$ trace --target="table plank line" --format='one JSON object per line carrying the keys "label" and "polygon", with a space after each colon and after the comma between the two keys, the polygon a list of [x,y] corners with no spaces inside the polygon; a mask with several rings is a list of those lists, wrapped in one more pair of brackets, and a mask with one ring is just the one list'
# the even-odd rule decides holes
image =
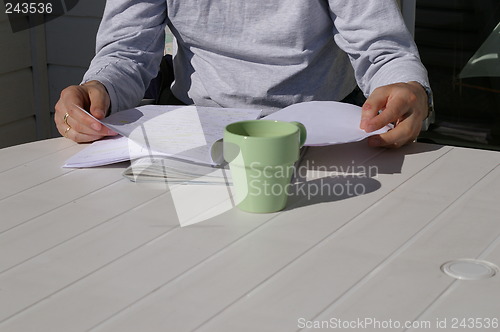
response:
{"label": "table plank line", "polygon": [[[470,193],[469,191],[476,186],[481,183],[491,174],[496,170],[498,166],[496,166],[484,175],[472,185],[434,217],[409,239],[382,261],[355,284],[344,292],[340,297],[332,301],[330,305],[326,307],[310,320],[315,320],[326,311],[332,311],[334,307],[340,305],[343,299],[347,298],[352,293],[356,292],[365,282],[378,273],[401,253],[406,250],[425,233],[438,221],[440,216],[441,216],[465,197],[467,197]],[[454,281],[446,288],[446,290],[450,288]],[[299,329],[296,331],[301,331],[305,329]],[[415,318],[415,321],[421,316]]]}
{"label": "table plank line", "polygon": [[75,172],[75,169],[67,169],[64,173],[58,174],[58,175],[51,178],[46,179],[32,186],[24,188],[19,191],[10,194],[2,197],[0,198],[0,202],[4,200],[8,199],[14,196],[21,194],[26,191],[33,189],[41,185],[47,184],[48,183],[63,176],[67,175],[73,172]]}
{"label": "table plank line", "polygon": [[[437,306],[440,299],[446,295],[452,292],[456,288],[460,286],[460,280],[456,279],[453,279],[449,286],[444,289],[434,300],[416,317],[414,321],[421,320],[429,312]],[[486,258],[492,251],[500,246],[500,233],[498,236],[487,245],[487,246],[474,258],[478,260],[482,260]],[[409,328],[404,330],[407,331],[412,330]]]}
{"label": "table plank line", "polygon": [[75,147],[74,145],[70,145],[45,154],[38,156],[34,158],[9,167],[10,168],[0,169],[0,174],[6,172],[15,168],[17,168],[29,163],[35,162],[39,160],[43,159],[69,149],[74,149]]}
{"label": "table plank line", "polygon": [[[251,298],[252,297],[250,293],[251,292],[246,292],[248,293],[244,294]],[[460,191],[461,192],[465,192],[469,189],[466,188]],[[211,331],[217,329],[212,329],[208,328],[207,330]],[[246,298],[246,296],[245,296],[241,297],[239,298],[242,299]],[[224,319],[220,319],[217,321],[224,321]],[[309,259],[309,261],[313,261],[315,259]],[[373,206],[374,206],[378,203],[374,203]],[[477,183],[476,179],[474,183]],[[262,285],[258,285],[261,287],[262,287]],[[199,328],[200,328],[200,326],[196,327]],[[276,281],[273,283],[277,283]],[[248,307],[244,307],[247,308],[248,310]],[[400,188],[402,186],[401,184]],[[255,291],[254,293],[256,293]],[[291,267],[291,264],[290,265]],[[254,303],[255,305],[255,302]],[[220,326],[219,327],[220,329]]]}
{"label": "table plank line", "polygon": [[[63,241],[43,250],[32,256],[6,269],[0,271],[0,276],[5,273],[35,258],[59,247],[87,233],[97,229],[103,226],[108,223],[113,221],[129,212],[141,207],[149,203],[149,201],[146,201],[121,212],[118,214],[108,218],[105,220],[83,231],[68,238]],[[101,188],[97,191],[103,190],[112,185],[122,180],[120,179]],[[53,209],[55,210],[64,206],[71,204],[71,201]],[[163,193],[151,199],[156,199],[166,195],[166,193]],[[77,198],[78,199],[85,197],[94,193],[96,193],[92,192],[81,197]],[[52,211],[47,211],[46,213],[39,215],[41,216]],[[165,233],[158,237],[165,236]],[[35,219],[40,216],[32,218]],[[0,232],[0,236],[2,235]]]}
{"label": "table plank line", "polygon": [[[236,239],[232,242],[221,248],[217,251],[213,253],[202,261],[188,269],[179,274],[165,283],[158,287],[158,289],[167,285],[181,278],[185,274],[208,262],[211,259],[222,253],[232,246],[236,244],[243,239],[248,236],[256,232],[262,227],[272,221],[279,214],[276,214],[268,220],[240,237]],[[128,305],[112,315],[91,327],[89,330],[92,330],[98,327],[115,316],[126,310],[146,298],[150,295],[154,293],[154,291],[147,294],[133,302]],[[366,158],[364,158],[361,164],[364,164],[384,153],[388,149],[379,149],[375,153]],[[308,199],[304,197],[296,203]],[[452,150],[450,148],[446,153]]]}
{"label": "table plank line", "polygon": [[[109,320],[118,315],[125,310],[139,303],[154,293],[150,293],[145,296],[138,301],[136,301],[127,307],[111,316],[105,320],[94,326],[93,326],[91,330],[98,328],[102,324]],[[228,305],[218,312],[212,317],[207,320],[208,321],[217,316],[227,308],[238,301],[246,296],[250,292],[264,283],[270,278],[276,274],[273,274],[267,278],[262,282],[254,288],[253,288],[248,292],[244,294],[233,302]],[[423,169],[436,162],[444,156],[452,151],[454,149],[450,149],[443,152],[436,158],[435,158],[423,168],[418,170],[418,172],[413,174],[412,176],[406,179],[403,183],[405,183],[413,177],[422,171]],[[165,287],[175,280],[169,280],[168,282],[164,283],[158,287],[156,291],[160,289]],[[389,191],[381,198],[376,200],[377,203],[383,198],[390,194],[393,191]],[[208,261],[208,258],[200,263],[198,267],[205,265]],[[230,244],[233,246],[237,244],[238,242],[243,240],[243,237]],[[371,158],[366,159],[365,163],[366,162],[380,155],[380,153],[377,153]],[[260,228],[248,233],[247,236],[252,234],[258,231],[262,227],[258,227]],[[212,255],[212,259],[217,255],[224,253],[224,251],[218,251],[216,255]],[[275,219],[273,218],[261,226],[267,225]],[[356,214],[356,216],[363,214],[366,210],[362,210],[360,213]],[[318,244],[306,250],[306,252],[310,251],[312,248],[317,246]],[[230,246],[226,246],[225,250],[229,250]],[[344,224],[348,224],[352,219],[350,219]],[[296,258],[286,265],[287,266],[292,263]],[[176,278],[182,277],[184,275],[180,275]],[[368,210],[371,206],[371,205],[367,207]],[[303,256],[303,252],[299,257]],[[195,330],[200,327],[199,326],[195,328]],[[385,151],[391,151],[389,150],[382,150]],[[301,200],[307,199],[306,197]],[[205,322],[200,325],[201,327]],[[327,235],[324,239],[328,237]],[[281,268],[278,272],[282,270]],[[297,204],[301,201],[298,201]],[[333,231],[336,232],[337,230]]]}
{"label": "table plank line", "polygon": [[[68,292],[66,292],[66,294],[61,297],[62,296],[57,296],[55,300],[54,298],[51,303],[49,303],[43,307],[44,310],[39,310],[41,309],[36,310],[37,314],[44,313],[48,312],[47,311],[46,309],[52,308],[51,309],[53,310],[48,310],[49,314],[52,311],[54,311],[53,308],[58,306],[55,304],[60,303],[57,301],[64,301],[61,303],[66,303],[68,304],[67,300],[69,300],[68,294],[71,298],[72,293],[74,295],[78,293],[79,292],[81,292],[86,288],[90,290],[92,290],[88,288],[90,283],[91,286],[96,284],[91,282],[85,282],[84,284],[79,286],[78,288],[78,292],[75,293],[74,288],[72,291]],[[37,322],[39,320],[38,315],[34,314],[30,314],[28,315],[20,316],[25,319],[27,318],[31,320],[32,320],[33,323]],[[95,281],[96,281],[100,278],[102,279],[103,276],[110,275],[109,273],[103,273],[105,274],[100,274],[100,276],[95,278],[91,278]],[[77,325],[80,326],[82,328],[89,325],[85,325],[85,322],[81,322],[81,320],[80,319],[80,324],[84,323],[82,324],[84,325]],[[404,173],[410,175],[411,173],[412,175],[415,170],[416,172],[416,167],[414,167],[410,173]],[[200,227],[209,226],[207,227],[211,226],[210,223],[206,225],[200,225]],[[397,179],[397,182],[400,182],[400,180],[403,180],[396,177],[394,178]],[[392,188],[385,188],[387,189],[383,191],[382,194],[386,192],[385,191],[390,189]],[[68,311],[70,314],[74,314],[74,312],[70,310]],[[153,250],[148,251],[148,252],[152,253],[156,252]],[[182,251],[183,247],[185,250],[185,247],[181,246],[180,248]],[[98,287],[101,286],[102,282],[97,285]],[[113,311],[108,310],[107,313],[111,313]],[[109,293],[106,293],[108,296],[112,294],[108,292]],[[145,259],[148,256],[141,255],[140,256],[144,256]],[[121,270],[119,269],[113,268],[113,270]],[[286,212],[282,214],[284,215],[288,214]],[[201,272],[205,271],[207,269],[203,269]],[[84,299],[88,297],[87,296],[83,296]],[[120,305],[125,304],[125,302],[121,303],[120,304]],[[178,233],[176,232],[171,232],[176,234]],[[402,178],[406,178],[406,174],[405,176]],[[138,257],[140,257],[138,255],[134,255]],[[210,264],[210,262],[207,262],[207,264]],[[244,291],[247,288],[243,288]],[[132,302],[128,302],[129,305]],[[55,325],[58,326],[60,326],[60,324]],[[85,294],[81,294],[79,295],[83,295]],[[130,295],[128,298],[130,299]],[[223,225],[227,226],[226,224]],[[125,259],[124,257],[122,260]],[[130,263],[130,260],[126,260],[129,261]],[[73,317],[72,315],[69,316]],[[233,215],[232,215],[233,217],[235,216]],[[196,227],[197,226],[193,227],[196,228]],[[211,233],[214,234],[214,232]],[[188,255],[187,255],[188,257],[190,256]],[[117,272],[115,271],[114,271],[115,273]],[[158,277],[157,280],[159,280]],[[130,285],[133,286],[133,284]],[[55,321],[54,324],[56,324]],[[392,187],[392,182],[391,185]],[[154,240],[157,241],[159,240]],[[210,257],[212,256],[207,256]]]}
{"label": "table plank line", "polygon": [[[229,248],[240,241],[244,238],[252,234],[278,216],[279,215],[275,215],[271,217],[271,218],[237,238],[223,247],[212,253],[199,262],[186,269],[170,279],[156,288],[150,292],[145,294],[141,297],[130,303],[116,312],[106,318],[95,324],[88,329],[89,332],[97,328],[114,317],[125,311],[130,308],[139,303],[153,294],[163,287],[182,278],[186,274],[198,268],[209,261],[214,257],[215,257]],[[153,240],[156,241],[160,238]]]}
{"label": "table plank line", "polygon": [[[38,300],[31,305],[0,321],[0,323],[6,322],[26,310],[61,292],[80,281],[111,264],[118,261],[132,252],[146,246],[150,245],[156,241],[167,236],[171,232],[179,231],[180,227],[181,226],[177,225],[175,227],[142,244],[129,251],[125,254],[105,264],[104,264],[71,283],[62,288],[47,295],[43,298]],[[38,255],[33,256],[31,259],[49,252],[77,238],[102,226],[106,223],[111,222],[120,216],[147,204],[151,202],[149,199],[148,201],[133,207],[91,228],[68,239],[42,252]],[[157,196],[153,199],[160,199],[169,194],[169,192],[164,192]],[[88,194],[89,195],[93,194],[98,191],[105,189],[107,186],[99,189]],[[5,272],[14,268],[14,266],[0,273],[0,275]],[[180,187],[183,185],[177,185],[171,188],[175,190],[176,187]],[[22,263],[29,261],[29,258]],[[114,183],[121,181],[121,179]]]}
{"label": "table plank line", "polygon": [[[213,332],[254,330],[265,332],[316,330],[299,322],[329,322],[333,317],[347,322],[365,317],[381,321],[436,323],[454,318],[481,317],[499,318],[500,276],[476,281],[455,280],[440,270],[443,263],[463,258],[485,260],[500,266],[500,232],[498,194],[500,179],[500,153],[489,151],[416,143],[397,149],[371,149],[366,142],[311,148],[301,164],[297,183],[293,184],[287,209],[274,214],[250,214],[233,207],[225,187],[174,186],[168,183],[129,183],[122,176],[124,164],[92,169],[65,169],[60,167],[68,157],[83,146],[61,138],[0,150],[0,157],[0,281],[0,331],[90,331],[94,332],[179,331]],[[417,327],[401,325],[394,330],[416,331]],[[363,191],[348,192],[347,188],[359,188]]]}
{"label": "table plank line", "polygon": [[[92,227],[89,228],[84,231],[73,236],[51,247],[46,249],[31,257],[11,267],[0,272],[0,277],[11,270],[17,268],[35,258],[46,254],[90,232],[95,231],[99,228],[104,226],[109,223],[115,221],[122,216],[132,211],[140,208],[149,204],[154,200],[160,199],[169,193],[164,193],[157,195],[153,198],[139,204],[117,214]],[[87,273],[76,280],[32,303],[32,304],[1,320],[0,319],[0,324],[4,323],[22,312],[55,295],[74,284],[82,280],[103,268],[119,260],[134,251],[151,243],[180,227],[178,224],[176,226],[160,234],[154,238],[137,246],[112,260]],[[98,190],[102,190],[111,185],[124,179],[120,179]],[[93,192],[82,197],[96,193]]]}
{"label": "table plank line", "polygon": [[[94,192],[102,190],[113,184],[117,183],[118,182],[123,181],[123,179],[119,179],[107,184],[90,193],[88,193],[78,196],[70,201],[56,206],[51,208],[48,210],[44,211],[36,216],[31,217],[13,226],[0,231],[0,236],[18,227],[26,224],[35,220],[41,216],[43,216],[71,203],[71,201],[72,201],[86,197],[90,195]],[[32,187],[34,188],[38,186],[39,185]],[[17,194],[16,194],[12,196],[19,195]],[[43,184],[42,182],[40,185]]]}
{"label": "table plank line", "polygon": [[[248,294],[254,292],[259,288],[266,284],[270,280],[274,278],[296,262],[298,260],[306,256],[310,252],[321,245],[325,242],[333,238],[346,227],[348,227],[351,223],[369,210],[373,206],[368,206],[367,208],[362,210],[344,223],[321,239],[316,243],[304,251],[299,255],[263,280],[253,288],[230,303],[215,314],[191,330],[194,332],[199,329],[204,325],[214,319],[232,306],[248,296]],[[435,163],[453,150],[452,148],[438,157],[430,163],[403,181],[398,187],[402,186],[409,181],[422,172],[428,167]],[[385,199],[392,194],[392,190],[388,192],[375,201],[372,205],[374,205]],[[371,158],[370,158],[364,162],[368,162]],[[321,311],[317,314],[320,315]]]}
{"label": "table plank line", "polygon": [[[3,149],[2,149],[1,153],[2,155],[0,167],[0,174],[4,172],[8,171],[21,166],[28,163],[42,159],[50,155],[56,154],[64,150],[69,149],[74,149],[79,146],[75,143],[64,138],[57,138],[53,140],[60,144],[65,144],[61,147],[53,148],[47,153],[44,148],[45,146],[45,142],[38,141],[24,144],[20,146],[15,146]],[[24,160],[22,160],[16,164],[12,163],[2,170],[3,164],[9,164],[5,161],[7,157],[10,162],[13,158],[11,157],[17,157],[16,154],[22,154],[23,157],[31,156],[35,157]],[[30,150],[34,146],[38,147],[42,146],[42,149],[36,149],[34,154],[34,151],[25,152],[25,150]],[[19,158],[15,158],[16,160]]]}
{"label": "table plank line", "polygon": [[[435,301],[420,318],[429,321],[434,318],[436,320],[448,319],[447,327],[450,329],[450,319],[454,318],[457,319],[473,318],[484,319],[499,319],[498,314],[500,311],[500,304],[498,300],[500,293],[500,279],[497,275],[491,279],[470,281],[454,280],[453,284],[446,290],[446,296],[442,296]],[[476,257],[478,259],[485,260],[499,264],[498,260],[500,252],[500,235],[488,245],[482,253]],[[463,301],[464,298],[474,303],[487,304],[486,306],[478,305],[471,307],[455,307],[449,304]],[[470,328],[475,328],[480,329],[479,325]],[[439,311],[439,316],[433,316]],[[443,307],[446,308],[443,314]]]}
{"label": "table plank line", "polygon": [[[225,247],[221,248],[222,252],[225,248],[223,248]],[[210,257],[207,257],[207,259],[210,259]],[[379,154],[378,152],[377,155]],[[74,236],[73,238],[75,238]],[[164,236],[164,235],[163,234],[163,236]],[[161,236],[160,235],[160,237],[161,237]]]}
{"label": "table plank line", "polygon": [[89,272],[77,279],[57,290],[36,301],[16,312],[6,317],[0,321],[0,325],[7,322],[16,316],[25,311],[52,297],[57,294],[74,285],[103,268],[110,265],[128,255],[136,250],[149,244],[149,242],[155,241],[157,238],[161,237],[170,232],[176,228],[173,228],[159,235],[155,238],[132,249],[126,252],[96,269]]}

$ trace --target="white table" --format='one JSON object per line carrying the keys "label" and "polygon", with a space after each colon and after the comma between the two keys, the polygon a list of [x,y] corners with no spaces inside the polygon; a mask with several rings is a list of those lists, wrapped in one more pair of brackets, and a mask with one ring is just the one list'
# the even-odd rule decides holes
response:
{"label": "white table", "polygon": [[[500,266],[500,153],[496,152],[415,143],[397,150],[371,149],[364,142],[310,149],[302,165],[327,166],[350,173],[364,168],[378,171],[370,177],[357,175],[337,175],[325,180],[327,184],[347,187],[348,182],[366,190],[360,195],[292,196],[286,211],[272,214],[248,214],[233,208],[208,220],[186,227],[179,227],[173,195],[166,183],[132,183],[121,176],[125,164],[89,169],[67,169],[61,167],[66,159],[84,147],[60,138],[0,150],[0,331],[199,331],[280,331],[315,330],[318,325],[330,325],[331,330],[369,331],[374,330],[406,331],[434,330],[445,331],[466,318],[476,318],[472,330],[497,332],[500,328],[481,329],[478,324],[500,319],[500,275],[480,280],[458,280],[443,273],[441,266],[446,262],[463,258],[483,260]],[[208,186],[181,196],[194,207],[207,194]],[[393,328],[408,321],[421,328]],[[310,172],[310,176],[321,177],[325,174]],[[309,184],[319,184],[318,180],[309,179]],[[339,329],[346,323],[354,328]]]}

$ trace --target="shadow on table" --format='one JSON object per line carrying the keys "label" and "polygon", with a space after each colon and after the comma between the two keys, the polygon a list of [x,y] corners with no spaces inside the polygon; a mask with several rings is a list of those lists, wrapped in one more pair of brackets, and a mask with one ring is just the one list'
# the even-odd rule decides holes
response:
{"label": "shadow on table", "polygon": [[328,202],[338,201],[370,193],[376,191],[381,187],[381,183],[377,180],[372,178],[356,175],[339,175],[335,176],[329,176],[317,179],[295,183],[289,190],[288,204],[285,210],[290,210],[304,206]]}
{"label": "shadow on table", "polygon": [[378,174],[392,174],[401,173],[403,163],[406,157],[410,155],[419,154],[436,151],[444,147],[442,145],[419,143],[410,144],[397,149],[373,148],[369,147],[365,141],[352,143],[317,147],[309,147],[307,152],[300,165],[305,167],[310,170],[319,169],[327,169],[343,173],[356,172],[358,173],[363,170],[376,169]]}
{"label": "shadow on table", "polygon": [[411,155],[432,152],[443,148],[443,146],[431,144],[411,144],[398,149],[369,148],[365,141],[355,143],[318,147],[309,147],[307,152],[297,169],[294,184],[289,191],[289,200],[287,206],[287,210],[320,203],[338,201],[371,193],[381,188],[381,183],[376,179],[379,174],[398,174],[402,172],[403,165],[406,157]]}

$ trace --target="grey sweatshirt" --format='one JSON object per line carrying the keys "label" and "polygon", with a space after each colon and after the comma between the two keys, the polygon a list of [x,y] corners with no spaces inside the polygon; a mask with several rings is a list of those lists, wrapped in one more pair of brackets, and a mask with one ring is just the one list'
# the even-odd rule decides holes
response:
{"label": "grey sweatshirt", "polygon": [[173,94],[184,103],[205,106],[261,108],[270,112],[298,102],[313,100],[342,100],[357,84],[367,96],[377,87],[398,82],[417,81],[428,88],[427,73],[419,58],[417,48],[405,26],[395,0],[258,0],[246,1],[224,0],[109,0],[97,36],[96,55],[82,81],[97,80],[103,83],[109,92],[113,111],[134,107],[141,100],[150,81],[157,74],[164,47],[164,28],[167,23],[177,40],[177,51],[174,57],[175,82],[172,87]]}

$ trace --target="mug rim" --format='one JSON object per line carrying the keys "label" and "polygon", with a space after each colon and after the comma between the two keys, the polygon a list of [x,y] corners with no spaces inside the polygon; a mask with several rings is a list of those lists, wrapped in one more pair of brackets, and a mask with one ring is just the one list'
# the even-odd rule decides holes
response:
{"label": "mug rim", "polygon": [[[247,138],[254,139],[270,139],[275,138],[284,137],[296,134],[300,130],[297,126],[290,122],[277,120],[270,120],[264,119],[260,120],[256,119],[254,120],[246,120],[234,122],[227,125],[224,130],[228,134],[247,139]],[[288,133],[283,134],[274,136],[255,136],[239,134],[234,132],[230,130],[232,126],[241,125],[247,123],[277,123],[283,126],[295,129]]]}

